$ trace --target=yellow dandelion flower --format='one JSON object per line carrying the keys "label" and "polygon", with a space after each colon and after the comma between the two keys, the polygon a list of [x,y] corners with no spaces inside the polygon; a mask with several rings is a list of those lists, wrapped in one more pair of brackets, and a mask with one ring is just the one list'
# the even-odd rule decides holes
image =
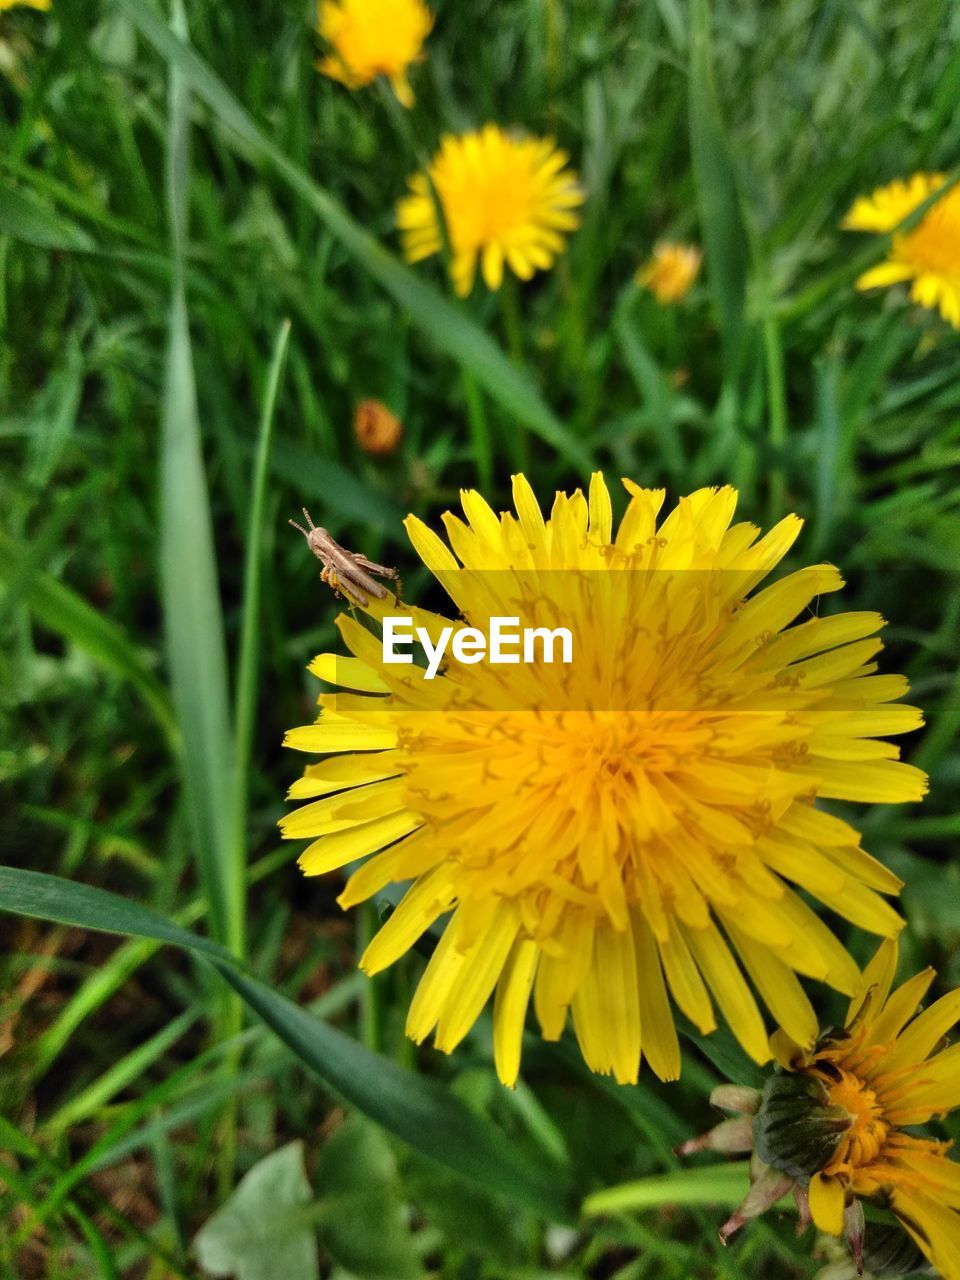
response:
{"label": "yellow dandelion flower", "polygon": [[479,259],[483,280],[492,291],[500,288],[506,266],[522,280],[529,280],[537,270],[548,270],[565,247],[565,235],[580,226],[575,209],[585,200],[574,173],[567,167],[568,157],[551,139],[515,136],[490,123],[478,131],[459,136],[445,135],[426,175],[419,172],[409,180],[410,193],[398,202],[397,217],[407,261],[417,262],[441,251],[443,244],[431,182],[441,207],[452,252],[451,275],[458,295],[467,296],[472,289]]}
{"label": "yellow dandelion flower", "polygon": [[47,11],[51,9],[52,5],[52,0],[0,0],[0,11],[4,11],[17,7],[29,7],[41,11]]}
{"label": "yellow dandelion flower", "polygon": [[382,75],[389,80],[400,103],[408,108],[415,100],[408,79],[408,68],[422,58],[422,47],[433,25],[433,17],[422,0],[318,0],[317,23],[319,33],[332,52],[317,64],[320,72],[352,89],[365,87]]}
{"label": "yellow dandelion flower", "polygon": [[759,1062],[770,1055],[756,993],[800,1044],[812,1045],[818,1024],[796,974],[813,977],[849,994],[860,980],[855,962],[801,894],[878,935],[893,936],[903,923],[885,899],[901,882],[863,849],[854,827],[815,805],[817,798],[894,804],[921,798],[926,778],[878,736],[909,731],[923,723],[917,709],[892,703],[908,690],[903,677],[876,674],[882,618],[868,611],[819,618],[810,605],[843,585],[835,567],[817,564],[753,592],[791,548],[803,522],[790,515],[763,537],[753,524],[733,522],[738,493],[729,487],[695,491],[657,525],[664,494],[624,480],[630,503],[615,533],[608,489],[598,472],[584,495],[559,493],[546,520],[524,476],[513,478],[514,513],[496,514],[476,491],[461,494],[465,519],[444,515],[449,546],[413,515],[405,523],[413,547],[447,592],[465,623],[397,604],[391,595],[364,605],[372,623],[406,613],[437,646],[446,628],[489,628],[494,617],[517,619],[523,628],[567,627],[574,638],[575,661],[500,666],[450,654],[433,680],[422,667],[385,664],[382,642],[354,617],[337,618],[350,658],[321,654],[310,668],[320,679],[354,692],[321,695],[318,722],[288,731],[286,746],[326,756],[293,785],[290,798],[312,800],[281,822],[285,838],[313,837],[299,861],[308,876],[357,863],[338,902],[347,909],[394,883],[413,882],[359,961],[369,974],[386,968],[449,914],[409,1011],[407,1034],[450,1053],[494,995],[494,1054],[500,1078],[514,1083],[530,994],[544,1039],[559,1039],[569,1014],[587,1064],[624,1082],[636,1081],[642,1053],[660,1078],[677,1078],[681,1060],[669,997],[704,1034],[715,1028],[717,1006],[744,1047]]}
{"label": "yellow dandelion flower", "polygon": [[[856,282],[857,289],[862,290],[911,281],[910,299],[927,309],[939,309],[942,317],[955,328],[960,328],[960,187],[955,186],[932,206],[913,230],[894,234],[889,257],[860,276]],[[945,184],[945,175],[937,173],[918,173],[905,181],[899,180],[877,190],[871,196],[859,197],[841,224],[844,229],[887,234]]]}
{"label": "yellow dandelion flower", "polygon": [[960,1280],[960,1165],[947,1159],[950,1145],[910,1134],[907,1130],[960,1107],[960,1061],[956,1047],[934,1052],[946,1033],[960,1020],[960,990],[952,991],[915,1018],[935,975],[929,968],[891,992],[897,952],[895,941],[884,943],[865,973],[865,992],[852,1003],[844,1035],[829,1034],[808,1054],[780,1034],[775,1048],[793,1071],[801,1071],[824,1083],[828,1104],[845,1109],[852,1122],[825,1166],[810,1179],[809,1196],[812,1219],[824,1231],[840,1235],[846,1203],[852,1197],[884,1197],[923,1252],[946,1280]]}
{"label": "yellow dandelion flower", "polygon": [[[960,1280],[960,1164],[948,1158],[951,1145],[907,1131],[960,1108],[960,1044],[944,1048],[944,1037],[960,1020],[960,989],[949,992],[920,1013],[921,1004],[936,974],[929,968],[890,992],[897,963],[897,942],[884,941],[865,971],[842,1031],[827,1031],[810,1050],[797,1044],[781,1029],[770,1042],[782,1069],[762,1091],[739,1090],[732,1109],[725,1100],[733,1091],[721,1088],[718,1105],[753,1116],[751,1122],[727,1121],[714,1132],[686,1145],[687,1152],[704,1148],[755,1150],[753,1204],[739,1211],[723,1230],[724,1237],[768,1206],[759,1202],[792,1187],[804,1216],[829,1235],[847,1234],[859,1270],[864,1260],[864,1217],[859,1200],[876,1201],[890,1208],[925,1257],[945,1280]],[[739,1144],[732,1138],[739,1125],[746,1140]],[[757,1187],[766,1184],[766,1195],[758,1197]],[[866,1246],[871,1246],[871,1226],[866,1233]]]}
{"label": "yellow dandelion flower", "polygon": [[679,301],[686,295],[698,276],[702,260],[702,251],[694,245],[668,242],[661,242],[655,248],[651,257],[636,275],[636,284],[650,289],[661,304],[669,304]]}

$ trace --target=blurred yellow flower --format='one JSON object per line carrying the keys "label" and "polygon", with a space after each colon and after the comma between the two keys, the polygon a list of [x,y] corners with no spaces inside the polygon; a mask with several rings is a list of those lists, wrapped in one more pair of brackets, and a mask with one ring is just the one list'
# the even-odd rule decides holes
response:
{"label": "blurred yellow flower", "polygon": [[410,107],[415,100],[407,76],[409,67],[422,57],[422,46],[433,25],[433,17],[422,0],[318,0],[318,31],[333,51],[317,65],[322,73],[352,89],[368,86],[382,74],[389,80],[398,99],[405,106]]}
{"label": "blurred yellow flower", "polygon": [[565,247],[565,235],[580,225],[575,209],[585,200],[575,174],[567,167],[568,157],[551,139],[521,137],[489,124],[476,132],[444,137],[427,175],[418,173],[409,180],[410,194],[399,201],[396,213],[408,262],[417,262],[441,251],[443,244],[431,182],[441,207],[452,252],[451,274],[457,294],[465,297],[472,289],[479,259],[483,280],[492,291],[501,287],[505,266],[522,280],[529,280],[537,270],[548,270]]}
{"label": "blurred yellow flower", "polygon": [[4,11],[16,7],[28,7],[42,11],[48,11],[52,6],[52,0],[0,0],[0,11]]}
{"label": "blurred yellow flower", "polygon": [[[842,1030],[827,1029],[810,1049],[798,1045],[781,1029],[770,1042],[781,1069],[760,1091],[722,1086],[712,1099],[723,1109],[741,1114],[745,1118],[725,1121],[710,1133],[683,1145],[683,1154],[701,1150],[754,1151],[751,1194],[720,1232],[724,1239],[792,1189],[801,1210],[801,1223],[811,1220],[825,1234],[846,1235],[856,1262],[850,1274],[862,1274],[866,1242],[868,1271],[871,1249],[882,1254],[891,1229],[882,1227],[874,1245],[859,1199],[872,1200],[890,1208],[943,1280],[960,1280],[960,1165],[948,1157],[951,1145],[910,1131],[960,1108],[960,1044],[945,1048],[945,1038],[960,1020],[960,990],[952,990],[920,1013],[921,1004],[936,974],[927,968],[890,993],[899,955],[895,940],[884,941],[864,972]],[[883,1272],[879,1274],[920,1274],[923,1264]]]}
{"label": "blurred yellow flower", "polygon": [[[939,309],[941,316],[955,328],[960,328],[960,187],[955,186],[931,207],[912,231],[894,233],[888,258],[859,277],[855,286],[860,290],[912,281],[910,295],[913,301],[928,309]],[[844,229],[887,234],[945,183],[945,175],[937,173],[918,173],[906,180],[899,180],[857,199],[841,225]]]}
{"label": "blurred yellow flower", "polygon": [[[575,638],[575,662],[500,666],[448,656],[434,680],[420,666],[385,663],[380,638],[355,618],[340,615],[337,626],[353,657],[322,654],[310,667],[323,681],[354,692],[321,695],[318,722],[288,731],[286,746],[323,755],[289,791],[305,804],[280,823],[286,839],[312,838],[299,863],[310,876],[358,863],[338,901],[348,909],[395,882],[411,884],[359,961],[367,973],[382,971],[449,915],[410,1008],[406,1031],[419,1043],[435,1030],[437,1047],[448,1053],[463,1039],[494,992],[494,1055],[501,1080],[515,1082],[529,998],[547,1041],[560,1038],[569,1013],[587,1065],[622,1082],[637,1081],[642,1052],[661,1079],[677,1078],[681,1057],[669,997],[704,1035],[716,1027],[715,1003],[748,1053],[760,1062],[769,1058],[768,1036],[754,990],[799,1044],[812,1046],[818,1024],[797,972],[852,995],[860,979],[858,967],[806,898],[881,936],[893,936],[903,923],[881,894],[897,893],[900,881],[865,851],[853,826],[815,806],[817,797],[885,804],[919,800],[927,779],[880,736],[910,731],[923,723],[918,709],[891,703],[908,690],[903,677],[875,674],[882,618],[876,613],[810,614],[814,600],[843,586],[829,564],[802,569],[751,595],[791,548],[803,522],[789,515],[764,537],[751,523],[733,523],[738,493],[729,487],[693,492],[658,524],[664,493],[623,481],[631,499],[617,531],[604,478],[596,473],[587,495],[558,493],[546,521],[524,476],[513,478],[514,513],[496,514],[474,490],[461,494],[465,519],[443,516],[450,547],[415,516],[405,522],[412,545],[468,625],[488,633],[495,616],[529,628],[567,626]],[[371,622],[407,614],[436,641],[444,628],[464,625],[386,598],[363,606]]]}
{"label": "blurred yellow flower", "polygon": [[660,242],[655,248],[651,257],[636,275],[636,284],[650,289],[661,304],[670,304],[680,300],[685,296],[698,276],[702,260],[702,251],[694,245],[668,242]]}

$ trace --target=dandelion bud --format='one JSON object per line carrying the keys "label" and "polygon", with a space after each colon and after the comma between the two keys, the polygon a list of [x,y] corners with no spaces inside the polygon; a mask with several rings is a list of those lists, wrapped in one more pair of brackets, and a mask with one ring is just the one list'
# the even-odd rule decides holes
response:
{"label": "dandelion bud", "polygon": [[388,455],[396,450],[402,438],[403,428],[399,419],[381,401],[374,399],[365,399],[357,405],[354,417],[354,432],[360,447],[367,453],[374,456]]}
{"label": "dandelion bud", "polygon": [[662,242],[655,247],[651,258],[637,271],[636,282],[640,287],[649,288],[659,303],[667,305],[678,302],[688,293],[699,273],[702,257],[701,251],[694,245]]}
{"label": "dandelion bud", "polygon": [[765,1084],[759,1110],[753,1121],[753,1133],[756,1153],[764,1163],[793,1177],[806,1177],[823,1169],[838,1145],[842,1134],[852,1126],[852,1117],[843,1107],[831,1105],[827,1086],[815,1076],[800,1074],[775,1074]]}
{"label": "dandelion bud", "polygon": [[863,1261],[864,1269],[878,1280],[892,1280],[896,1277],[933,1274],[933,1268],[929,1266],[921,1251],[903,1228],[896,1223],[884,1224],[871,1223],[864,1238]]}
{"label": "dandelion bud", "polygon": [[936,1275],[933,1267],[928,1264],[923,1254],[908,1234],[899,1225],[871,1222],[864,1237],[861,1272],[855,1258],[846,1258],[832,1263],[817,1273],[815,1280],[857,1280],[862,1273],[874,1280],[899,1280],[903,1278]]}

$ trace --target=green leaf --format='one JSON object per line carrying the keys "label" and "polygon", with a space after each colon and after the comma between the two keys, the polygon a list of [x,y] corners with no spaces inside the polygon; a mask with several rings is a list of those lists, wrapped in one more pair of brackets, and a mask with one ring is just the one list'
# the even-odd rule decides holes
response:
{"label": "green leaf", "polygon": [[41,248],[64,252],[91,252],[96,245],[89,235],[78,225],[63,218],[32,196],[6,185],[0,185],[0,233]]}
{"label": "green leaf", "polygon": [[730,1163],[699,1167],[650,1177],[593,1193],[582,1203],[585,1216],[629,1212],[668,1205],[716,1205],[733,1208],[743,1200],[749,1188],[749,1163],[744,1160]]}
{"label": "green leaf", "polygon": [[358,224],[342,206],[279,149],[199,55],[163,25],[141,0],[115,0],[148,40],[213,111],[243,141],[246,152],[271,164],[279,176],[300,196],[355,259],[383,288],[436,345],[463,365],[507,412],[580,469],[590,469],[589,452],[553,414],[532,382],[467,314],[395,258],[384,246]]}
{"label": "green leaf", "polygon": [[295,1141],[263,1158],[249,1170],[229,1198],[198,1232],[193,1244],[201,1267],[214,1277],[234,1277],[241,1280],[318,1280],[319,1265],[314,1228],[302,1220],[302,1208],[311,1201],[311,1189],[304,1170],[302,1141]]}
{"label": "green leaf", "polygon": [[284,320],[278,334],[267,378],[251,485],[239,651],[234,702],[234,769],[231,791],[233,824],[231,838],[233,860],[245,866],[247,855],[248,790],[255,724],[258,686],[261,583],[265,500],[275,407],[285,363],[291,328],[289,320]]}
{"label": "green leaf", "polygon": [[728,143],[723,129],[713,73],[710,0],[694,0],[690,46],[689,117],[692,162],[701,230],[705,251],[705,267],[728,362],[735,364],[740,348],[749,246],[740,208],[736,179]]}
{"label": "green leaf", "polygon": [[214,958],[230,959],[229,954],[217,943],[199,936],[164,918],[150,908],[92,886],[37,872],[0,865],[0,909],[21,915],[98,931],[148,938],[197,951]]}
{"label": "green leaf", "polygon": [[324,1246],[336,1262],[361,1280],[414,1280],[423,1273],[403,1218],[403,1199],[393,1155],[383,1133],[361,1117],[353,1115],[327,1140],[320,1154],[315,1183],[322,1211],[321,1227]]}
{"label": "green leaf", "polygon": [[233,743],[228,700],[228,675],[209,497],[204,467],[184,281],[184,251],[189,173],[187,81],[176,68],[172,70],[167,144],[168,194],[175,282],[170,307],[162,419],[160,564],[167,650],[174,702],[184,737],[183,776],[193,829],[197,866],[209,905],[213,935],[241,955],[243,949],[245,893],[242,861],[233,842],[230,819],[233,772]]}
{"label": "green leaf", "polygon": [[348,1037],[320,1024],[307,1012],[236,968],[219,966],[224,977],[249,1005],[292,1051],[318,1075],[372,1119],[424,1153],[507,1196],[514,1195],[542,1213],[565,1217],[566,1178],[564,1169],[535,1168],[504,1147],[502,1136],[434,1081],[408,1072],[391,1061],[374,1055]]}
{"label": "green leaf", "polygon": [[152,938],[188,948],[209,959],[245,1002],[316,1076],[348,1102],[419,1151],[503,1196],[517,1200],[555,1221],[572,1221],[570,1171],[565,1166],[535,1163],[516,1154],[496,1127],[470,1110],[438,1082],[414,1074],[377,1055],[251,976],[234,958],[219,945],[188,932],[145,907],[102,890],[49,875],[0,866],[0,909],[69,925]]}

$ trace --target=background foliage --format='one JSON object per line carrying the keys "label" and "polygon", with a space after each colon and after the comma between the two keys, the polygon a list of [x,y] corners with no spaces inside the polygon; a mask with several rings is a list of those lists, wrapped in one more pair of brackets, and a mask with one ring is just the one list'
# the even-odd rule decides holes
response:
{"label": "background foliage", "polygon": [[[836,226],[855,194],[918,168],[952,169],[960,155],[960,10],[948,0],[470,0],[441,0],[409,118],[376,89],[354,95],[316,75],[310,12],[282,0],[155,9],[145,0],[61,3],[50,13],[0,13],[0,331],[0,824],[4,850],[0,1025],[0,1275],[34,1277],[240,1275],[398,1277],[812,1276],[814,1241],[793,1241],[792,1221],[754,1226],[726,1253],[715,1243],[718,1214],[741,1195],[744,1171],[708,1167],[678,1179],[672,1146],[704,1125],[710,1084],[745,1069],[722,1036],[688,1052],[681,1086],[620,1088],[585,1073],[575,1053],[531,1043],[516,1093],[494,1082],[485,1023],[450,1061],[403,1040],[402,1019],[421,960],[413,955],[370,984],[352,966],[376,922],[374,907],[343,918],[327,880],[303,881],[274,827],[298,763],[278,750],[284,727],[306,720],[315,694],[304,664],[333,640],[333,604],[286,519],[305,503],[347,545],[402,568],[411,600],[428,591],[401,536],[404,511],[433,517],[470,484],[505,506],[510,472],[524,466],[541,496],[585,482],[593,465],[677,492],[732,479],[750,518],[807,517],[800,556],[835,560],[849,577],[843,603],[889,617],[887,670],[907,670],[930,725],[906,750],[933,778],[920,814],[878,808],[863,817],[870,847],[906,878],[913,956],[939,965],[942,985],[960,983],[960,870],[957,863],[960,396],[957,334],[897,294],[856,296],[851,281],[873,253]],[[452,302],[437,262],[407,272],[397,261],[392,203],[439,135],[492,120],[554,135],[569,151],[588,192],[584,224],[555,272],[509,294]],[[704,244],[706,275],[680,309],[663,310],[631,283],[636,267],[663,234]],[[402,448],[382,461],[362,454],[349,427],[356,402],[380,396],[405,422]],[[78,881],[128,900],[75,892]],[[68,879],[32,881],[18,867]]]}

